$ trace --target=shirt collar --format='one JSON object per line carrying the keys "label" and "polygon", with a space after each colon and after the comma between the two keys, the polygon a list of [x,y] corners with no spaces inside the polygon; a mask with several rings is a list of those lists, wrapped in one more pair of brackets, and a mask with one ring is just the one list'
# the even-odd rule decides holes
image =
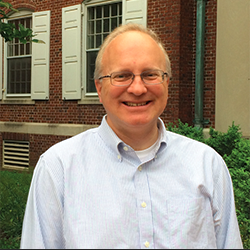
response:
{"label": "shirt collar", "polygon": [[[126,145],[115,133],[108,124],[106,120],[107,115],[105,115],[102,120],[101,124],[98,129],[98,133],[99,135],[107,146],[108,146],[110,150],[114,151],[118,154],[120,153],[119,151],[120,145]],[[157,153],[161,152],[166,146],[167,144],[167,135],[165,126],[163,122],[159,117],[158,119],[158,125],[157,123],[159,130],[159,137],[157,149]],[[127,145],[128,147],[130,146],[128,145]]]}

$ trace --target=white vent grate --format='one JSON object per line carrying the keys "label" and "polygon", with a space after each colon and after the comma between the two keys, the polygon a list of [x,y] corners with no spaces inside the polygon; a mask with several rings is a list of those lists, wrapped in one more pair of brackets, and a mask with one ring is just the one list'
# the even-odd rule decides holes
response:
{"label": "white vent grate", "polygon": [[29,142],[25,141],[18,141],[4,140],[3,143],[3,167],[6,168],[28,168],[29,166]]}

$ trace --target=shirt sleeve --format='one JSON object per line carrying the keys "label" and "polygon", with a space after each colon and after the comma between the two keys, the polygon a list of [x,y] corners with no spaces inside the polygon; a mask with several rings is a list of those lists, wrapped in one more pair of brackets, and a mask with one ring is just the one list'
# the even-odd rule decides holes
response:
{"label": "shirt sleeve", "polygon": [[241,249],[243,248],[236,214],[235,207],[234,195],[231,177],[227,167],[225,163],[221,157],[217,165],[222,166],[222,167],[216,169],[217,173],[216,174],[217,180],[215,181],[213,202],[215,231],[217,244],[217,248],[222,249]]}
{"label": "shirt sleeve", "polygon": [[52,248],[56,249],[59,248],[65,248],[63,233],[63,181],[60,180],[62,173],[58,173],[58,166],[48,167],[43,156],[41,156],[34,171],[27,202],[23,224],[21,242],[21,249],[27,249],[34,248],[39,249]]}

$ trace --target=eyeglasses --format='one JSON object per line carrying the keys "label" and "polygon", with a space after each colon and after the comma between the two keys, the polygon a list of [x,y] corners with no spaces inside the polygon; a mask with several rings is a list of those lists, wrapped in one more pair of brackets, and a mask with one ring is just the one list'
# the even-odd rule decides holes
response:
{"label": "eyeglasses", "polygon": [[112,73],[109,75],[102,76],[98,78],[100,80],[104,78],[110,78],[111,83],[112,85],[120,87],[125,86],[129,86],[133,81],[135,77],[136,76],[140,76],[143,82],[148,85],[155,85],[163,83],[164,79],[164,75],[168,76],[168,74],[167,73],[162,71],[163,70],[148,70],[146,71],[145,71],[140,74],[134,74],[131,72],[116,72]]}

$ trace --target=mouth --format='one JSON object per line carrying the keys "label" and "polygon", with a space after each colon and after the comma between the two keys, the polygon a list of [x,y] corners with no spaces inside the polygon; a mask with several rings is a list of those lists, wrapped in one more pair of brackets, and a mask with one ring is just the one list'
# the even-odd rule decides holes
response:
{"label": "mouth", "polygon": [[151,102],[149,101],[145,102],[138,103],[128,102],[123,102],[126,106],[131,107],[136,107],[145,106],[149,104]]}

